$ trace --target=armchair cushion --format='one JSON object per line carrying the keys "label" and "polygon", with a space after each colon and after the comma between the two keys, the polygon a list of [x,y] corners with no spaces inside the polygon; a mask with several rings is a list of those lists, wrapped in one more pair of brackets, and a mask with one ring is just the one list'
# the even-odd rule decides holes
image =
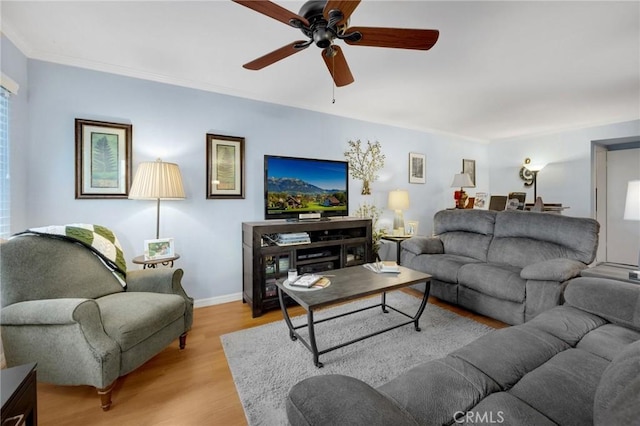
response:
{"label": "armchair cushion", "polygon": [[138,344],[183,316],[185,312],[185,301],[181,296],[143,292],[127,292],[109,295],[95,300],[99,307],[105,332],[119,344],[123,352]]}

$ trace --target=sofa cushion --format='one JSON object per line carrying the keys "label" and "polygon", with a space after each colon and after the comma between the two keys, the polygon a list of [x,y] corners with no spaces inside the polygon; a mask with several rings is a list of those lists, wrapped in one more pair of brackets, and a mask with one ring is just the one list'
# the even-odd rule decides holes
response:
{"label": "sofa cushion", "polygon": [[496,212],[483,210],[445,210],[437,212],[434,216],[434,234],[440,237],[443,243],[445,253],[469,257],[482,261],[486,261],[488,248],[492,238]]}
{"label": "sofa cushion", "polygon": [[611,322],[640,331],[640,285],[613,280],[588,277],[579,277],[570,281],[565,292],[565,299],[567,304],[602,317]]}
{"label": "sofa cushion", "polygon": [[610,362],[602,358],[585,351],[574,349],[569,349],[560,353],[525,376],[508,392],[542,413],[557,424],[566,425],[587,425],[593,423],[593,412],[594,396],[601,376]]}
{"label": "sofa cushion", "polygon": [[[494,233],[495,240],[516,238],[524,241],[545,243],[528,248],[522,245],[517,247],[527,250],[527,255],[533,257],[528,261],[512,252],[500,252],[510,244],[491,250],[494,256],[504,255],[504,259],[492,258],[488,260],[498,262],[513,258],[517,259],[518,263],[506,262],[516,266],[520,266],[554,258],[562,257],[579,261],[586,264],[591,263],[595,258],[598,242],[599,223],[595,219],[573,217],[543,213],[512,211],[505,211],[496,213]],[[554,253],[546,252],[551,249]]]}
{"label": "sofa cushion", "polygon": [[560,352],[570,348],[568,344],[546,332],[533,328],[521,325],[493,331],[453,352],[449,356],[461,359],[477,368],[498,383],[502,390],[508,389],[516,383],[527,373],[537,368]]}
{"label": "sofa cushion", "polygon": [[99,306],[105,331],[110,336],[120,345],[122,352],[126,351],[180,318],[184,317],[184,312],[186,308],[185,300],[181,296],[173,294],[164,294],[145,292],[127,292],[114,294],[95,299]]}
{"label": "sofa cushion", "polygon": [[544,312],[526,323],[522,327],[539,329],[556,337],[565,342],[572,347],[577,345],[580,340],[588,333],[606,324],[607,321],[597,316],[566,305],[562,305],[551,309]]}
{"label": "sofa cushion", "polygon": [[491,424],[500,424],[512,426],[558,426],[542,414],[524,402],[507,392],[498,392],[488,396],[477,405],[467,412],[457,417],[457,423],[464,425]]}
{"label": "sofa cushion", "polygon": [[587,351],[611,361],[626,347],[633,342],[640,340],[640,332],[613,324],[606,324],[586,334],[580,341],[576,347],[583,350]]}
{"label": "sofa cushion", "polygon": [[401,247],[406,250],[416,255],[425,254],[440,254],[444,253],[444,248],[441,239],[436,237],[413,236],[413,237],[401,242]]}
{"label": "sofa cushion", "polygon": [[463,285],[484,294],[501,299],[522,303],[525,298],[525,291],[526,281],[520,277],[520,268],[505,265],[501,265],[482,263],[471,264],[463,265],[458,273],[458,284]]}
{"label": "sofa cushion", "polygon": [[499,386],[489,377],[480,370],[460,359],[447,357],[421,364],[409,370],[378,388],[380,392],[386,395],[405,411],[409,412],[420,425],[436,425],[451,424],[456,411],[465,411],[474,406],[483,398],[490,394],[499,390]]}
{"label": "sofa cushion", "polygon": [[414,257],[407,266],[414,269],[430,274],[433,278],[452,283],[457,283],[459,270],[465,264],[479,262],[478,260],[468,257],[448,254],[434,255],[423,254],[419,256]]}
{"label": "sofa cushion", "polygon": [[636,424],[640,418],[640,404],[638,399],[640,394],[640,340],[629,345],[616,356],[604,372],[595,393],[594,410],[594,424],[603,426],[615,424],[626,425]]}
{"label": "sofa cushion", "polygon": [[445,253],[450,254],[468,257],[484,262],[487,262],[487,254],[492,238],[493,237],[474,233],[455,231],[438,235],[442,241]]}

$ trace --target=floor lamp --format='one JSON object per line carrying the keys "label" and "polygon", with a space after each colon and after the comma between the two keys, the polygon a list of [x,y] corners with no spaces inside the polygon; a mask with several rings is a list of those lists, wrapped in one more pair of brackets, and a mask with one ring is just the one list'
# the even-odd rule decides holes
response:
{"label": "floor lamp", "polygon": [[180,171],[177,164],[164,162],[160,159],[154,162],[143,162],[138,166],[129,195],[129,199],[153,200],[157,200],[156,229],[156,239],[159,239],[160,200],[175,200],[184,199],[185,195]]}
{"label": "floor lamp", "polygon": [[537,198],[537,176],[538,172],[542,170],[546,165],[547,164],[530,164],[526,163],[525,162],[524,167],[532,173],[533,177],[532,181],[534,192],[534,203],[536,202]]}
{"label": "floor lamp", "polygon": [[[626,197],[624,214],[623,218],[626,220],[633,220],[640,221],[640,180],[634,180],[628,182],[627,194]],[[640,271],[633,271],[629,272],[629,279],[640,280]],[[640,250],[639,252],[638,263],[637,265],[640,269]]]}

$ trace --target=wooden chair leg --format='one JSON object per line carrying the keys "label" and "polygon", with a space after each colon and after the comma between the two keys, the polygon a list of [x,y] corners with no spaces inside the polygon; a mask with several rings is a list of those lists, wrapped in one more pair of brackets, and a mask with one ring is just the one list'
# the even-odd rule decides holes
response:
{"label": "wooden chair leg", "polygon": [[179,347],[180,349],[184,349],[186,345],[187,332],[186,334],[186,332],[181,335],[180,334],[179,341]]}
{"label": "wooden chair leg", "polygon": [[115,380],[114,383],[113,383],[107,387],[101,389],[97,389],[98,393],[101,399],[101,407],[103,411],[108,411],[112,403],[112,391],[115,384]]}

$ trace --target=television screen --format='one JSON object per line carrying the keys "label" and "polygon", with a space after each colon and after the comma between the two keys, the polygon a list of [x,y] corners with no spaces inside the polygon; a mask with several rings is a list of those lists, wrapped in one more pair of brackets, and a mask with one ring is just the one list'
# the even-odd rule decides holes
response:
{"label": "television screen", "polygon": [[295,219],[304,218],[304,213],[320,213],[321,217],[348,216],[348,162],[344,161],[326,160],[265,155],[264,162],[265,219]]}

